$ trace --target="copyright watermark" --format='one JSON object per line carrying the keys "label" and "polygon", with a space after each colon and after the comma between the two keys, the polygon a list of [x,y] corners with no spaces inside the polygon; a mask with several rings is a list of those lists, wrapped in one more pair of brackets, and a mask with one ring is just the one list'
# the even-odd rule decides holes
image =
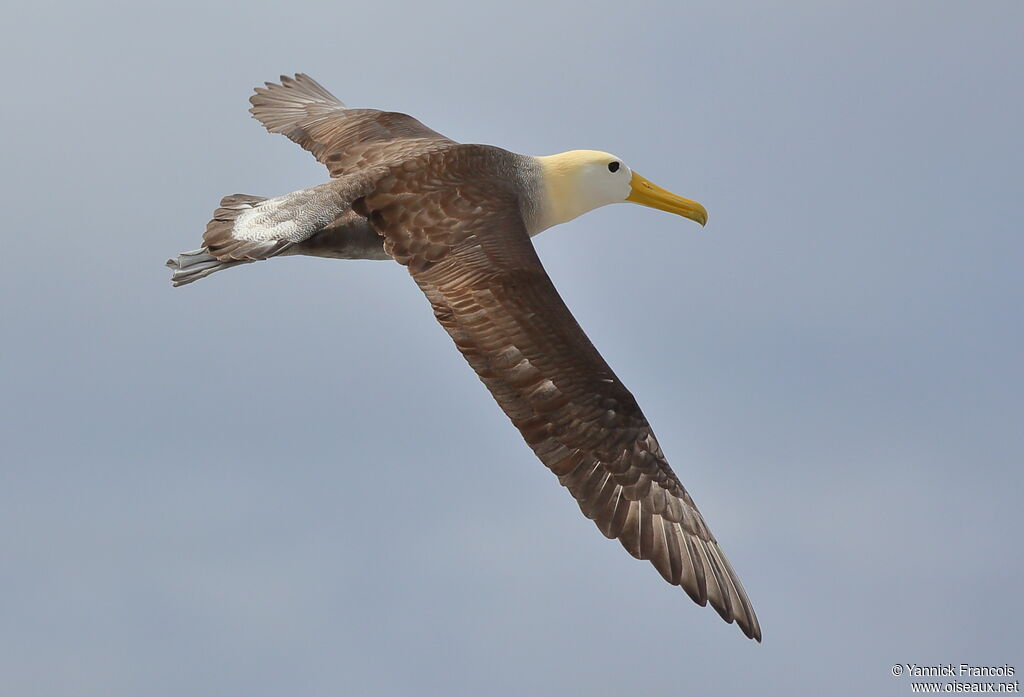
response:
{"label": "copyright watermark", "polygon": [[[951,664],[923,665],[908,663],[892,664],[890,671],[894,677],[909,677],[912,693],[1020,693],[1020,681],[1016,679],[1016,668],[1010,664],[994,665]],[[939,681],[920,680],[923,678],[947,678]]]}

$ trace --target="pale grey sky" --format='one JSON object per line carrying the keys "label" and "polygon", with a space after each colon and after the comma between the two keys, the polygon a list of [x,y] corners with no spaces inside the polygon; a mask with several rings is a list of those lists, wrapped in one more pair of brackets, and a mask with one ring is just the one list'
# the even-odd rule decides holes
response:
{"label": "pale grey sky", "polygon": [[[1024,664],[1020,498],[1024,449],[1022,170],[1024,107],[1024,10],[1019,2],[537,3],[304,3],[290,7],[258,1],[241,4],[179,2],[161,9],[134,3],[23,3],[5,11],[0,41],[4,72],[0,193],[6,220],[0,289],[4,349],[0,372],[0,694],[27,697],[351,695],[910,694],[909,679],[890,675],[893,663]],[[251,86],[295,70],[308,72],[350,105],[406,110],[450,137],[539,155],[574,148],[609,149],[652,180],[708,206],[708,228],[634,205],[601,209],[535,240],[548,271],[583,327],[644,408],[668,457],[730,556],[759,613],[766,640],[757,646],[601,536],[524,444],[450,343],[404,270],[392,263],[281,259],[228,272],[173,290],[163,260],[196,244],[216,202],[229,192],[275,195],[324,181],[326,171],[293,143],[267,133],[246,114]]]}

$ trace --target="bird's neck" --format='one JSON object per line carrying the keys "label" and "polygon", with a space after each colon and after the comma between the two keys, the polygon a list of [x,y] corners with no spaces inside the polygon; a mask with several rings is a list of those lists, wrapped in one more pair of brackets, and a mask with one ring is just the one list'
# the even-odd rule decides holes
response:
{"label": "bird's neck", "polygon": [[536,188],[538,203],[537,229],[529,231],[532,236],[550,227],[567,222],[597,207],[604,202],[592,201],[581,188],[578,173],[583,151],[571,151],[552,155],[532,157],[537,165],[536,169],[538,180]]}

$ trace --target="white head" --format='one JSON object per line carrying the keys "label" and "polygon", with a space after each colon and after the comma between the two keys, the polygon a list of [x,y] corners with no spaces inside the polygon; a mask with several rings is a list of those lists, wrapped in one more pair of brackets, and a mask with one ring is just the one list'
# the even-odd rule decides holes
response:
{"label": "white head", "polygon": [[608,153],[589,150],[577,150],[536,158],[542,167],[544,200],[541,230],[573,219],[586,212],[608,204],[629,201],[679,214],[703,224],[707,221],[707,212],[700,204],[678,196],[658,187],[630,169],[620,158]]}

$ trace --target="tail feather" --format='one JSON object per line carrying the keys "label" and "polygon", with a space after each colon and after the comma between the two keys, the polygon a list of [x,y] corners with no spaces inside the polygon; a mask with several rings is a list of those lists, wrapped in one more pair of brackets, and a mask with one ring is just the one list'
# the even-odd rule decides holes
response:
{"label": "tail feather", "polygon": [[343,259],[391,259],[383,248],[383,240],[367,219],[351,210],[351,192],[338,190],[337,179],[328,183],[273,198],[236,194],[224,197],[207,225],[201,248],[181,253],[166,263],[173,271],[172,280],[174,286],[184,285],[226,268],[279,256],[296,254]]}
{"label": "tail feather", "polygon": [[172,284],[176,287],[187,284],[221,270],[242,264],[251,263],[251,260],[220,260],[213,256],[206,247],[181,253],[175,258],[167,260],[166,264],[172,271]]}
{"label": "tail feather", "polygon": [[172,271],[172,282],[175,287],[187,284],[226,268],[269,258],[278,255],[293,244],[288,240],[250,240],[236,239],[233,234],[236,221],[241,214],[254,208],[268,199],[239,193],[223,197],[207,227],[203,239],[204,246],[199,249],[184,252],[165,263]]}

